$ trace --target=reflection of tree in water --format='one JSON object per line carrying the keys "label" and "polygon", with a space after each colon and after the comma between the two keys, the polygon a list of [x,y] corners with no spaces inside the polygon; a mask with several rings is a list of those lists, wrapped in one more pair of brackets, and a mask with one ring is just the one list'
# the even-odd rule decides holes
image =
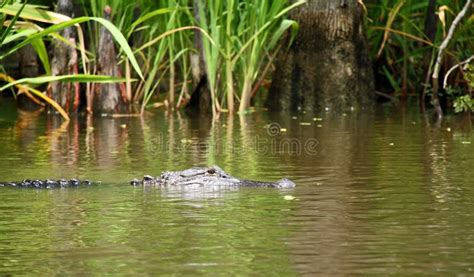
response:
{"label": "reflection of tree in water", "polygon": [[[89,148],[94,149],[93,154],[95,158],[94,162],[101,167],[111,169],[118,167],[122,160],[127,160],[127,152],[123,150],[127,143],[128,139],[127,125],[124,120],[113,118],[100,118],[93,120],[93,127],[92,132],[93,139],[89,140],[94,143]],[[91,126],[88,126],[87,130],[91,131]]]}
{"label": "reflection of tree in water", "polygon": [[51,157],[51,162],[58,165],[65,164],[70,166],[73,165],[77,165],[79,159],[80,149],[79,141],[80,143],[79,124],[77,117],[70,122],[66,122],[61,118],[57,116],[51,116],[47,118],[46,129],[46,134],[49,146],[49,150]]}
{"label": "reflection of tree in water", "polygon": [[[18,109],[17,112],[18,116],[14,126],[14,130],[16,140],[22,153],[27,153],[27,149],[31,144],[35,142],[38,136],[39,120],[43,120],[39,117],[41,117],[42,111],[38,110],[39,111],[33,111],[29,112]],[[24,158],[28,159],[28,156],[25,155]]]}
{"label": "reflection of tree in water", "polygon": [[[317,154],[309,154],[304,151],[299,155],[281,154],[280,158],[281,162],[292,166],[295,175],[299,177],[304,186],[300,186],[295,189],[295,194],[305,206],[297,208],[289,223],[289,228],[295,230],[289,240],[289,247],[292,254],[291,259],[297,271],[306,275],[337,275],[348,272],[346,266],[350,266],[352,256],[363,251],[358,244],[358,238],[367,231],[365,222],[356,218],[353,211],[368,210],[367,203],[355,201],[365,197],[360,193],[370,185],[367,181],[373,172],[374,163],[371,157],[372,131],[373,118],[354,115],[343,116],[334,116],[327,113],[322,121],[315,124],[312,116],[301,116],[296,119],[276,115],[272,118],[273,122],[279,122],[281,126],[288,129],[288,136],[292,135],[303,141],[312,138],[318,139]],[[303,125],[299,122],[311,122],[310,126]]]}
{"label": "reflection of tree in water", "polygon": [[[23,174],[22,178],[55,178],[62,177],[66,178],[79,177],[77,171],[87,171],[98,167],[110,169],[120,167],[123,161],[129,163],[130,153],[126,149],[129,143],[128,119],[114,118],[73,117],[70,122],[65,122],[58,116],[52,116],[42,117],[41,111],[33,112],[24,112],[19,109],[17,119],[14,124],[13,131],[14,137],[10,144],[5,137],[3,142],[8,145],[9,158],[18,157],[20,169],[22,164],[36,169]],[[139,144],[143,144],[143,140],[139,140]]]}

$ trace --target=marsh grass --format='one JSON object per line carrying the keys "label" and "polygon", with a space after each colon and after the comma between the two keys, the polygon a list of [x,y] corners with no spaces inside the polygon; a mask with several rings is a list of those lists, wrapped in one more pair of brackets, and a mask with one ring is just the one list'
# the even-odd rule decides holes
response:
{"label": "marsh grass", "polygon": [[[78,23],[93,21],[98,22],[109,30],[126,55],[135,70],[136,74],[141,77],[142,75],[140,68],[126,40],[117,28],[109,22],[101,18],[89,17],[83,17],[72,19],[66,16],[44,10],[39,6],[9,2],[3,2],[0,6],[0,19],[1,23],[0,30],[0,47],[2,47],[0,54],[0,61],[13,54],[28,44],[32,44],[39,56],[42,63],[45,68],[46,76],[41,76],[34,78],[27,78],[15,80],[6,74],[1,74],[0,78],[9,84],[0,87],[0,91],[16,87],[19,93],[24,93],[34,101],[39,102],[35,97],[39,98],[51,105],[62,115],[65,120],[69,120],[67,113],[54,101],[48,97],[42,92],[30,86],[30,84],[39,84],[48,83],[56,81],[81,82],[93,82],[106,83],[123,81],[115,77],[84,74],[60,76],[51,76],[49,60],[44,42],[48,38],[59,39],[65,41],[57,32],[65,27],[76,26],[80,35],[82,32]],[[40,22],[50,24],[50,26],[43,28],[35,22]],[[81,49],[82,57],[87,57],[83,47],[74,46]],[[79,35],[79,44],[84,45],[83,38]],[[83,59],[84,64],[87,59]]]}
{"label": "marsh grass", "polygon": [[[56,33],[60,28],[80,23],[86,24],[87,46],[80,28],[78,44],[73,46],[80,50],[84,75],[89,77],[95,74],[99,26],[107,26],[116,38],[119,62],[125,79],[116,78],[112,80],[126,80],[128,101],[142,104],[140,110],[142,114],[151,101],[160,101],[170,109],[180,108],[189,98],[191,83],[191,55],[200,52],[194,42],[194,32],[201,32],[206,75],[208,79],[213,115],[222,112],[247,112],[253,96],[269,71],[276,50],[282,47],[282,39],[287,33],[292,39],[298,30],[298,23],[286,18],[289,11],[301,5],[306,1],[258,1],[150,0],[138,0],[133,2],[116,0],[80,0],[86,17],[74,19],[65,25],[66,19],[32,5],[25,5],[20,17],[15,16],[23,5],[2,3],[0,41],[12,46],[0,53],[0,59],[16,51],[30,42],[38,54],[45,72],[49,75],[51,65],[46,51],[45,38],[64,40]],[[438,21],[435,39],[430,39],[424,26],[427,15],[428,1],[402,0],[383,0],[379,1],[367,1],[368,35],[372,57],[376,62],[378,75],[384,77],[391,92],[396,96],[402,98],[421,95],[423,91],[431,91],[426,78],[433,63],[434,56],[457,12],[462,8],[464,1],[440,0],[436,2],[436,17]],[[445,73],[453,66],[473,56],[474,18],[471,14],[458,28],[448,48],[443,69]],[[466,95],[467,80],[466,66],[458,66],[447,79],[450,97],[454,98]],[[111,24],[102,18],[105,5],[111,6],[113,15]],[[57,25],[50,26],[43,30],[44,26],[34,21]],[[198,16],[193,15],[194,7],[198,7]],[[14,7],[15,12],[4,10]],[[44,22],[44,13],[49,16]],[[135,77],[139,82],[132,82]]]}
{"label": "marsh grass", "polygon": [[[124,33],[134,49],[134,53],[141,64],[145,79],[137,84],[127,93],[135,101],[141,101],[141,112],[142,114],[152,98],[159,98],[171,109],[181,107],[183,102],[189,95],[191,64],[191,53],[197,53],[202,46],[204,54],[204,65],[210,90],[213,114],[223,111],[234,112],[236,102],[240,102],[238,111],[243,112],[250,106],[251,95],[257,80],[261,78],[261,74],[266,73],[267,56],[275,50],[277,43],[283,36],[286,30],[292,29],[291,35],[295,34],[298,26],[296,22],[284,18],[288,11],[306,2],[301,0],[294,3],[290,1],[209,1],[197,0],[198,18],[194,17],[190,1],[178,0],[168,0],[152,1],[140,0],[133,4],[126,3],[116,0],[81,1],[89,16],[101,17],[103,7],[107,4],[111,6],[114,15],[112,22]],[[92,25],[88,27],[92,39],[90,49],[96,49],[97,39],[97,26]],[[202,45],[193,45],[193,30],[202,33]],[[125,65],[126,75],[130,76],[129,67]]]}
{"label": "marsh grass", "polygon": [[289,11],[307,1],[297,1],[293,3],[286,1],[213,1],[206,2],[199,0],[199,19],[198,24],[212,39],[203,41],[207,75],[211,92],[213,113],[225,110],[234,111],[234,100],[240,101],[239,112],[243,113],[249,108],[253,89],[256,81],[265,70],[265,55],[274,51],[277,43],[288,29],[297,30],[298,26],[296,22],[283,18]]}

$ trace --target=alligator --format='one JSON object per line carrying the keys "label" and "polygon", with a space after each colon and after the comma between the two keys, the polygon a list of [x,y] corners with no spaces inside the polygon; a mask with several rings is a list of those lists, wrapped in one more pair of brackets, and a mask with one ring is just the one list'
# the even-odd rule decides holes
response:
{"label": "alligator", "polygon": [[[288,179],[284,178],[274,182],[270,182],[256,181],[241,179],[232,176],[227,173],[218,166],[210,167],[195,167],[181,171],[163,171],[160,176],[156,177],[146,175],[140,180],[136,178],[129,183],[133,186],[141,186],[148,187],[152,186],[159,187],[248,187],[283,188],[291,188],[295,187],[295,183]],[[84,186],[91,186],[93,182],[86,180],[81,181],[77,179],[65,180],[67,179],[53,180],[49,179],[45,180],[34,180],[26,179],[20,182],[10,182],[4,183],[0,182],[0,186],[28,188],[44,188],[48,189]]]}
{"label": "alligator", "polygon": [[284,178],[274,182],[266,182],[241,179],[232,176],[227,173],[218,166],[214,166],[210,167],[195,167],[181,171],[164,171],[160,176],[156,177],[145,175],[142,180],[135,179],[130,182],[134,186],[153,186],[162,187],[185,186],[187,187],[192,186],[202,187],[200,186],[211,187],[261,187],[284,188],[290,188],[295,187],[295,183],[288,179]]}

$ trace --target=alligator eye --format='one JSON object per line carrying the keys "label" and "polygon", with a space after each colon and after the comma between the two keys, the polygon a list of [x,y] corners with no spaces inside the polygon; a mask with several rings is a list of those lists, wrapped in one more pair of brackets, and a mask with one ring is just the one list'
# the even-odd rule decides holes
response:
{"label": "alligator eye", "polygon": [[216,174],[216,170],[212,168],[208,170],[207,173],[212,175],[215,174]]}

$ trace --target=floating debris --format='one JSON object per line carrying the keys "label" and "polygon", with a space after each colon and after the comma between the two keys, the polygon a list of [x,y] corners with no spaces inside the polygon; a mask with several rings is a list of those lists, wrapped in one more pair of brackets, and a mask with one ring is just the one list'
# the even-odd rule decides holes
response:
{"label": "floating debris", "polygon": [[388,144],[391,146],[393,146],[396,145],[392,142]]}
{"label": "floating debris", "polygon": [[163,102],[155,102],[157,103],[153,103],[152,106],[154,108],[159,108],[165,106],[165,103]]}
{"label": "floating debris", "polygon": [[291,201],[296,199],[294,196],[290,195],[285,195],[284,198],[284,200]]}
{"label": "floating debris", "polygon": [[314,117],[313,120],[316,121],[323,121],[323,118],[318,117]]}
{"label": "floating debris", "polygon": [[300,122],[299,124],[302,126],[311,126],[311,123],[309,122]]}

